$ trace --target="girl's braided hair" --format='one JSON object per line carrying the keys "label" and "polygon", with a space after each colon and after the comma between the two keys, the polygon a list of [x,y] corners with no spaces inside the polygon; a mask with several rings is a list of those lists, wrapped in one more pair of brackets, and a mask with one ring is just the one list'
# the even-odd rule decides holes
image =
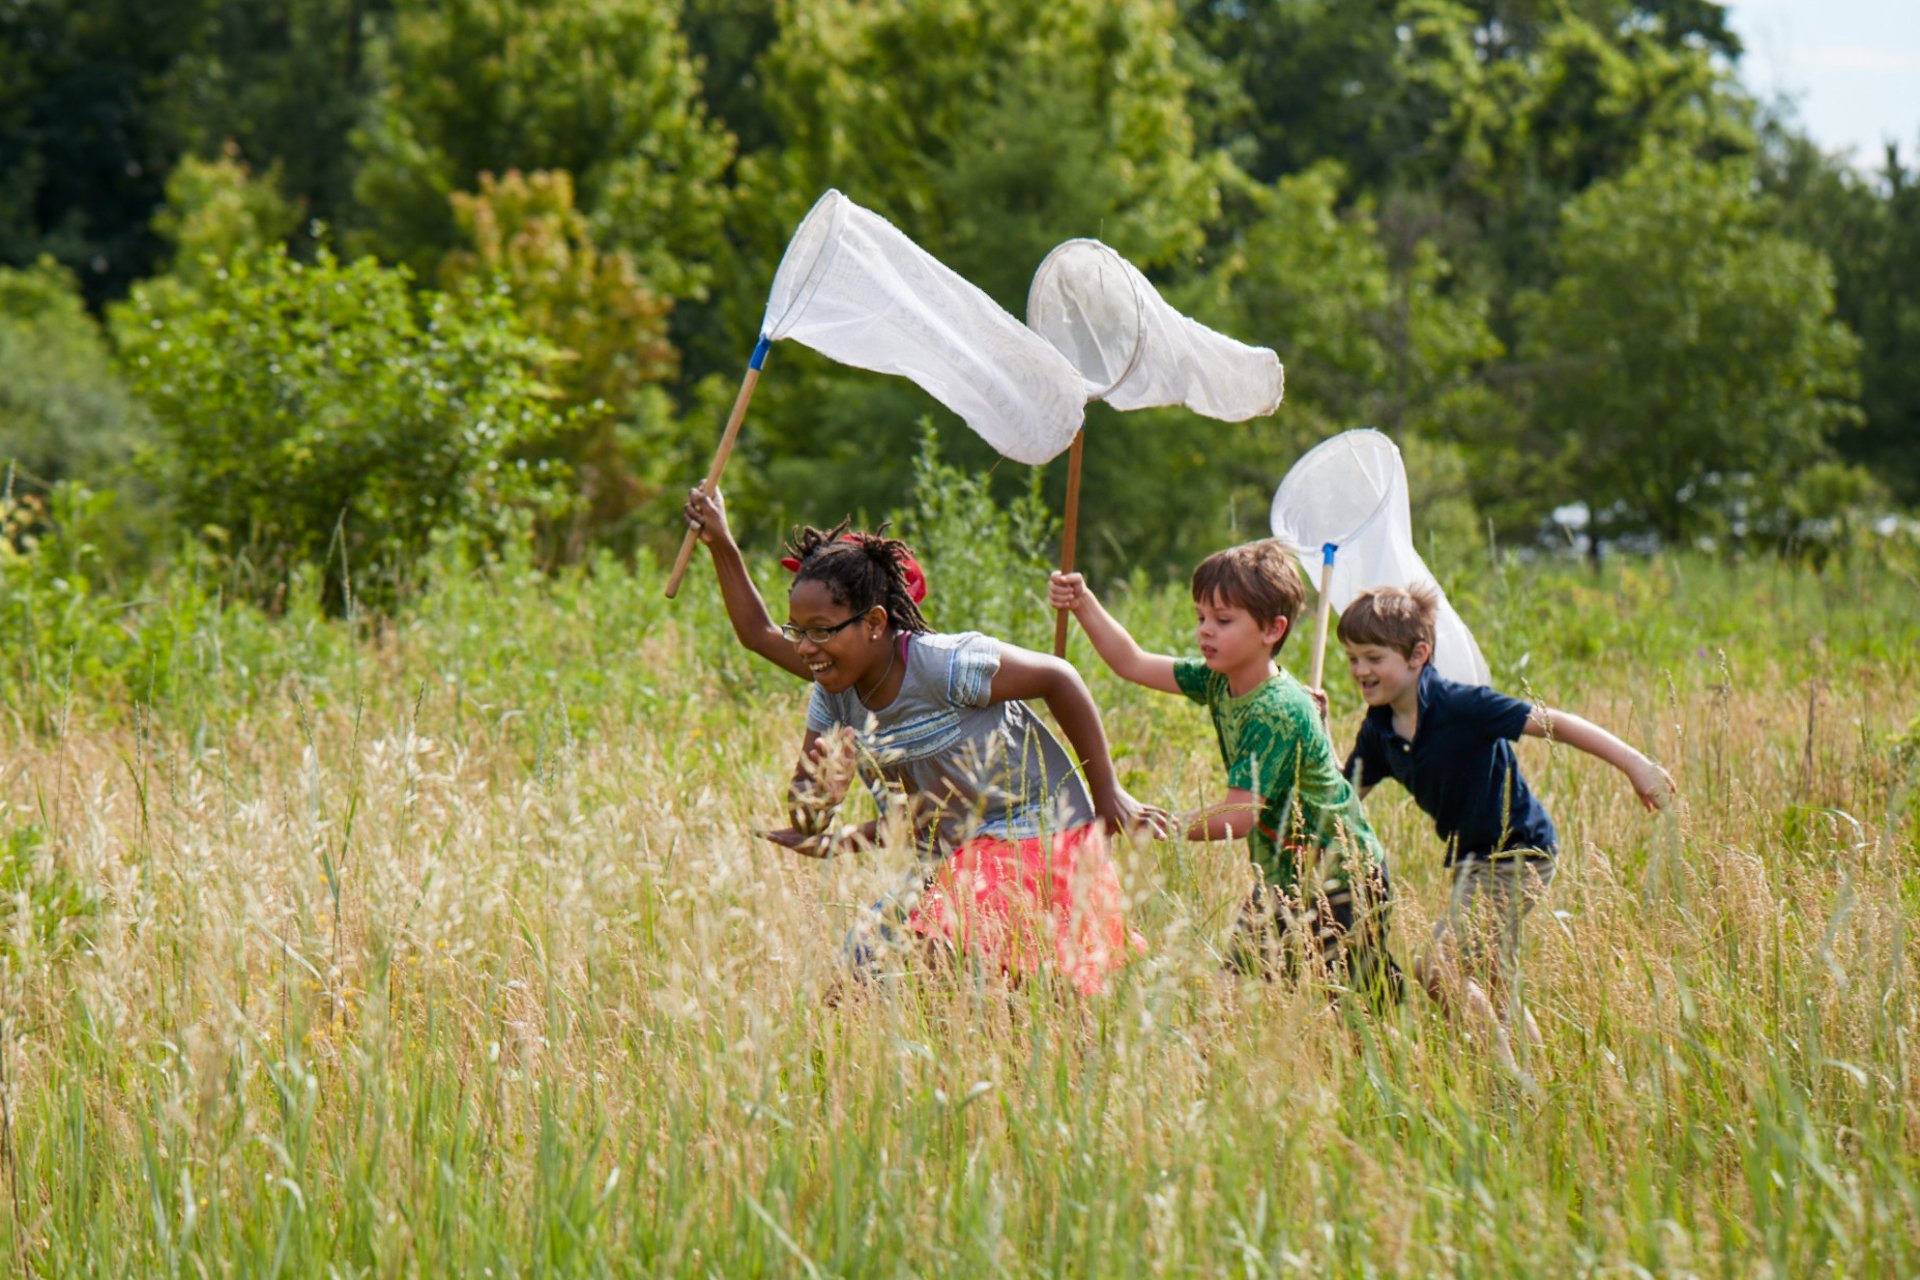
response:
{"label": "girl's braided hair", "polygon": [[797,563],[795,582],[817,581],[826,586],[834,602],[862,613],[877,604],[885,608],[891,627],[904,633],[925,634],[933,631],[919,610],[910,589],[906,570],[912,554],[903,541],[885,536],[886,524],[871,534],[850,531],[850,520],[844,520],[828,531],[805,525],[788,541],[788,550]]}

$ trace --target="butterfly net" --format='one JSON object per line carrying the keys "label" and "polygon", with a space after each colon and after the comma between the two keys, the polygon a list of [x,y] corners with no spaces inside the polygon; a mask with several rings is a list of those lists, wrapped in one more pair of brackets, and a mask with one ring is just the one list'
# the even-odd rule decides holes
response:
{"label": "butterfly net", "polygon": [[[1347,431],[1319,445],[1302,457],[1287,474],[1275,494],[1271,518],[1273,533],[1294,547],[1310,582],[1320,581],[1322,547],[1329,543],[1337,547],[1328,593],[1333,609],[1341,612],[1362,592],[1380,587],[1426,585],[1439,592],[1439,585],[1414,547],[1406,475],[1398,448],[1378,430]],[[1489,684],[1488,666],[1470,631],[1441,591],[1437,614],[1433,666],[1445,678],[1471,684]]]}
{"label": "butterfly net", "polygon": [[1239,421],[1271,413],[1282,400],[1284,373],[1275,351],[1243,344],[1195,321],[1170,306],[1141,272],[1110,247],[1096,240],[1078,238],[1059,245],[1041,264],[1029,289],[1027,324],[1067,358],[1084,378],[1087,399],[1101,399],[1121,410],[1180,405],[1218,420]]}
{"label": "butterfly net", "polygon": [[958,415],[1001,454],[1027,464],[1043,463],[1067,448],[1082,423],[1086,398],[1082,377],[1064,356],[977,288],[922,249],[888,221],[831,189],[815,204],[790,241],[771,288],[761,334],[766,341],[795,340],[843,364],[911,379]]}

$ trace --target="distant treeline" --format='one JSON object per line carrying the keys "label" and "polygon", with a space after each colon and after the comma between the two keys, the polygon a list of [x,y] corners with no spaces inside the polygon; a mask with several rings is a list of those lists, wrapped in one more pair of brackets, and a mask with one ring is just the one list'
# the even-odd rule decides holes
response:
{"label": "distant treeline", "polygon": [[[1724,6],[1702,0],[1296,0],[1281,3],[1127,0],[25,0],[0,7],[0,437],[14,504],[69,480],[118,495],[131,554],[186,531],[272,575],[304,561],[378,577],[451,528],[532,535],[549,562],[674,542],[676,494],[700,473],[754,338],[768,282],[790,229],[824,188],[841,187],[1020,315],[1032,270],[1059,240],[1097,235],[1133,260],[1183,309],[1237,337],[1275,347],[1289,368],[1286,402],[1273,419],[1227,427],[1180,413],[1091,413],[1083,547],[1097,568],[1165,570],[1229,536],[1261,532],[1271,489],[1302,449],[1339,429],[1378,425],[1407,453],[1423,533],[1460,545],[1539,536],[1555,509],[1580,503],[1597,535],[1756,545],[1829,544],[1920,498],[1920,175],[1891,150],[1869,175],[1830,157],[1743,88]],[[788,521],[894,509],[912,482],[920,416],[946,417],[915,388],[778,347],[728,479],[739,523],[761,538]],[[954,423],[943,452],[980,470],[994,459]],[[1025,468],[1001,462],[992,482],[1008,498],[1027,488]],[[58,507],[38,500],[8,516],[16,535]]]}

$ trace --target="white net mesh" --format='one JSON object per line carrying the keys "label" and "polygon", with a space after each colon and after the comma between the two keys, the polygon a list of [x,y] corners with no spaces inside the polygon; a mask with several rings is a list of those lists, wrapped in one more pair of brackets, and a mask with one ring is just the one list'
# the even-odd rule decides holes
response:
{"label": "white net mesh", "polygon": [[1078,239],[1060,244],[1042,263],[1031,284],[1027,306],[1027,324],[1069,359],[1085,380],[1088,399],[1103,399],[1122,411],[1180,404],[1209,417],[1234,422],[1271,413],[1283,398],[1284,372],[1275,351],[1238,342],[1198,323],[1168,305],[1149,281],[1113,249],[1096,240]]}
{"label": "white net mesh", "polygon": [[908,377],[953,411],[1003,455],[1026,464],[1044,463],[1068,447],[1083,421],[1086,396],[1082,379],[1065,357],[974,286],[927,253],[886,220],[830,189],[814,206],[791,239],[772,286],[762,332],[767,340],[793,339],[845,365]]}
{"label": "white net mesh", "polygon": [[[1295,546],[1309,582],[1320,582],[1322,547],[1330,543],[1338,547],[1328,594],[1334,609],[1341,612],[1363,591],[1386,586],[1409,587],[1419,582],[1440,589],[1414,546],[1405,471],[1398,448],[1378,430],[1344,432],[1309,451],[1290,470],[1275,493],[1271,519],[1273,534]],[[1436,624],[1434,667],[1445,678],[1472,684],[1488,684],[1491,677],[1485,660],[1469,629],[1442,593]]]}

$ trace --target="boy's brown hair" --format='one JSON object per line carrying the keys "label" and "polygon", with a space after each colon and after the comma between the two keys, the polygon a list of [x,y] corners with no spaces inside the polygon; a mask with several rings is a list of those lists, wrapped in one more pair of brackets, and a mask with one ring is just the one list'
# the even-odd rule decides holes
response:
{"label": "boy's brown hair", "polygon": [[1427,661],[1431,663],[1435,642],[1435,621],[1439,598],[1438,592],[1425,584],[1409,588],[1385,587],[1362,593],[1341,612],[1337,632],[1340,641],[1349,645],[1375,645],[1391,649],[1410,659],[1415,646],[1423,641],[1428,647]]}
{"label": "boy's brown hair", "polygon": [[1262,626],[1284,618],[1288,628],[1271,650],[1276,656],[1291,633],[1304,605],[1305,589],[1290,552],[1278,539],[1266,539],[1221,550],[1205,558],[1195,569],[1191,581],[1192,598],[1197,602],[1216,600],[1230,607],[1244,609]]}

